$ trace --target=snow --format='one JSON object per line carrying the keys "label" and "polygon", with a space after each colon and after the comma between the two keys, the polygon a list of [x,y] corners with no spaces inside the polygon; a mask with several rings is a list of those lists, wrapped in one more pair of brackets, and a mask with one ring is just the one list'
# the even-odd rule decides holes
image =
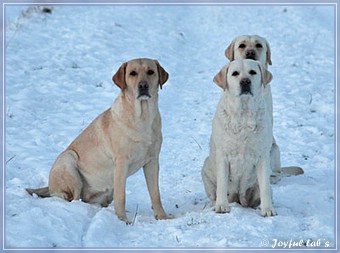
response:
{"label": "snow", "polygon": [[[195,248],[245,248],[272,247],[275,240],[321,242],[321,248],[326,246],[335,247],[335,132],[334,128],[335,88],[335,48],[334,5],[177,5],[55,5],[50,15],[36,8],[26,12],[23,6],[6,5],[5,90],[5,162],[5,222],[4,235],[5,249],[45,248],[159,248]],[[67,202],[57,198],[42,199],[27,195],[25,187],[46,187],[50,168],[58,154],[100,113],[109,107],[120,91],[111,81],[111,77],[123,62],[138,57],[156,58],[170,74],[169,80],[159,92],[159,105],[162,117],[163,142],[160,160],[160,182],[162,202],[166,211],[175,217],[170,220],[154,220],[142,170],[129,178],[126,191],[128,216],[131,220],[135,217],[133,225],[127,226],[115,216],[112,203],[107,209],[77,201]],[[244,208],[233,202],[230,214],[216,214],[210,210],[200,174],[204,160],[208,154],[212,119],[222,90],[211,81],[213,77],[227,61],[223,52],[234,37],[242,34],[258,34],[266,38],[271,46],[273,66],[268,67],[273,74],[272,89],[274,105],[274,134],[280,147],[283,166],[297,165],[304,168],[305,175],[284,178],[272,187],[277,217],[262,218],[258,209]]]}

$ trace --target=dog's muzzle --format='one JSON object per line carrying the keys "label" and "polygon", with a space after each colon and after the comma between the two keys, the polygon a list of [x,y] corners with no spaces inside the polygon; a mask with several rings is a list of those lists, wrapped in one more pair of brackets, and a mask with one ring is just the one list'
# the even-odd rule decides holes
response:
{"label": "dog's muzzle", "polygon": [[149,93],[149,84],[145,81],[141,81],[140,83],[139,81],[138,88],[138,99],[145,100],[146,100],[151,97]]}
{"label": "dog's muzzle", "polygon": [[245,53],[246,59],[248,59],[256,60],[256,54],[255,50],[251,50],[253,49],[246,51],[246,55]]}
{"label": "dog's muzzle", "polygon": [[251,80],[248,78],[243,78],[240,82],[241,91],[240,95],[253,95],[252,91],[251,90]]}

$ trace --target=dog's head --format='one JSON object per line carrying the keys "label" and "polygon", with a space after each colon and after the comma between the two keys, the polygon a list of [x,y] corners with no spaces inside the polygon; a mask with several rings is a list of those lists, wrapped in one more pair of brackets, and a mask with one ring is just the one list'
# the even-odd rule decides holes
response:
{"label": "dog's head", "polygon": [[168,74],[159,63],[157,60],[154,60],[143,58],[139,59],[135,59],[122,64],[121,66],[112,78],[113,82],[127,95],[133,98],[140,100],[148,100],[149,98],[156,97],[158,92],[158,85],[161,89],[163,85],[168,79]]}
{"label": "dog's head", "polygon": [[262,90],[272,79],[272,74],[265,68],[262,65],[259,61],[250,60],[249,58],[245,60],[234,60],[224,67],[221,70],[214,78],[213,81],[227,92],[234,97],[248,96],[252,96],[257,97]]}
{"label": "dog's head", "polygon": [[250,59],[260,61],[263,65],[267,67],[267,64],[272,65],[271,58],[271,53],[269,43],[263,38],[257,35],[242,35],[244,36],[239,36],[235,38],[227,48],[225,52],[226,57],[231,61],[238,59]]}

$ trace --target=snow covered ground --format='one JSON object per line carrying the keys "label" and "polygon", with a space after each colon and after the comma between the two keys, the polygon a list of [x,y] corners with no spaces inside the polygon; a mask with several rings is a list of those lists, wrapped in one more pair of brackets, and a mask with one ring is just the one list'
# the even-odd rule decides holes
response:
{"label": "snow covered ground", "polygon": [[[304,242],[300,248],[315,247],[335,247],[335,113],[335,45],[334,6],[318,5],[127,5],[54,5],[51,14],[34,9],[21,15],[22,7],[6,5],[5,88],[5,146],[5,223],[4,236],[5,248],[222,248],[234,248],[283,247],[283,242]],[[170,74],[169,80],[159,93],[159,104],[163,125],[163,142],[160,161],[161,166],[160,181],[162,199],[165,210],[175,217],[170,220],[156,221],[153,216],[142,170],[129,178],[127,185],[127,207],[129,219],[136,217],[133,226],[127,226],[115,216],[112,203],[107,209],[77,201],[68,202],[55,198],[40,199],[29,196],[24,188],[47,186],[50,167],[56,157],[97,115],[109,107],[120,91],[111,81],[112,76],[123,62],[138,57],[156,58]],[[258,34],[266,38],[271,46],[273,66],[269,68],[273,74],[272,89],[274,104],[274,133],[280,147],[283,166],[298,165],[304,168],[305,175],[285,178],[273,186],[274,206],[278,212],[278,217],[261,218],[259,210],[243,208],[234,202],[230,214],[216,214],[209,209],[200,174],[203,162],[208,154],[212,120],[221,91],[212,81],[213,77],[227,61],[223,52],[234,37],[242,34]]]}

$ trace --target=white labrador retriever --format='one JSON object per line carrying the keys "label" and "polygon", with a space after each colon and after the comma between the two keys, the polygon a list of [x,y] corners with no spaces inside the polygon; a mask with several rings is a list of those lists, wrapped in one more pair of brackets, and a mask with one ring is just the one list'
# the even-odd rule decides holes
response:
{"label": "white labrador retriever", "polygon": [[123,64],[112,78],[114,83],[121,88],[121,93],[110,108],[98,116],[69,146],[65,151],[58,156],[50,172],[48,187],[37,189],[26,189],[30,194],[34,193],[42,197],[57,196],[69,201],[80,199],[85,202],[96,203],[106,207],[114,200],[115,212],[120,219],[128,223],[125,207],[125,191],[127,177],[133,174],[142,167],[144,172],[154,212],[156,219],[167,219],[168,217],[161,204],[159,188],[159,155],[162,141],[161,120],[158,105],[158,89],[168,80],[168,74],[156,60],[146,59],[135,59]]}
{"label": "white labrador retriever", "polygon": [[[225,51],[226,57],[231,61],[238,59],[250,59],[259,61],[266,68],[268,68],[268,65],[272,65],[270,45],[266,39],[260,36],[256,35],[243,35],[235,38],[230,44]],[[304,173],[302,168],[294,166],[288,167],[281,167],[280,149],[273,135],[272,142],[272,146],[270,152],[271,163],[271,167],[273,174],[271,179],[274,183],[280,179],[280,175],[298,175]],[[264,91],[264,95],[271,117],[272,122],[273,120],[273,105],[271,87],[268,85]]]}
{"label": "white labrador retriever", "polygon": [[263,216],[272,216],[276,215],[272,202],[272,196],[270,182],[270,151],[272,144],[272,123],[270,111],[266,102],[264,92],[272,78],[272,74],[257,61],[251,60],[235,60],[223,68],[214,78],[214,82],[220,86],[224,91],[221,96],[213,121],[210,145],[210,153],[204,164],[202,171],[202,176],[206,192],[214,207],[215,212],[220,213],[230,212],[229,202],[237,202],[246,207],[255,207],[261,204],[261,211]]}

